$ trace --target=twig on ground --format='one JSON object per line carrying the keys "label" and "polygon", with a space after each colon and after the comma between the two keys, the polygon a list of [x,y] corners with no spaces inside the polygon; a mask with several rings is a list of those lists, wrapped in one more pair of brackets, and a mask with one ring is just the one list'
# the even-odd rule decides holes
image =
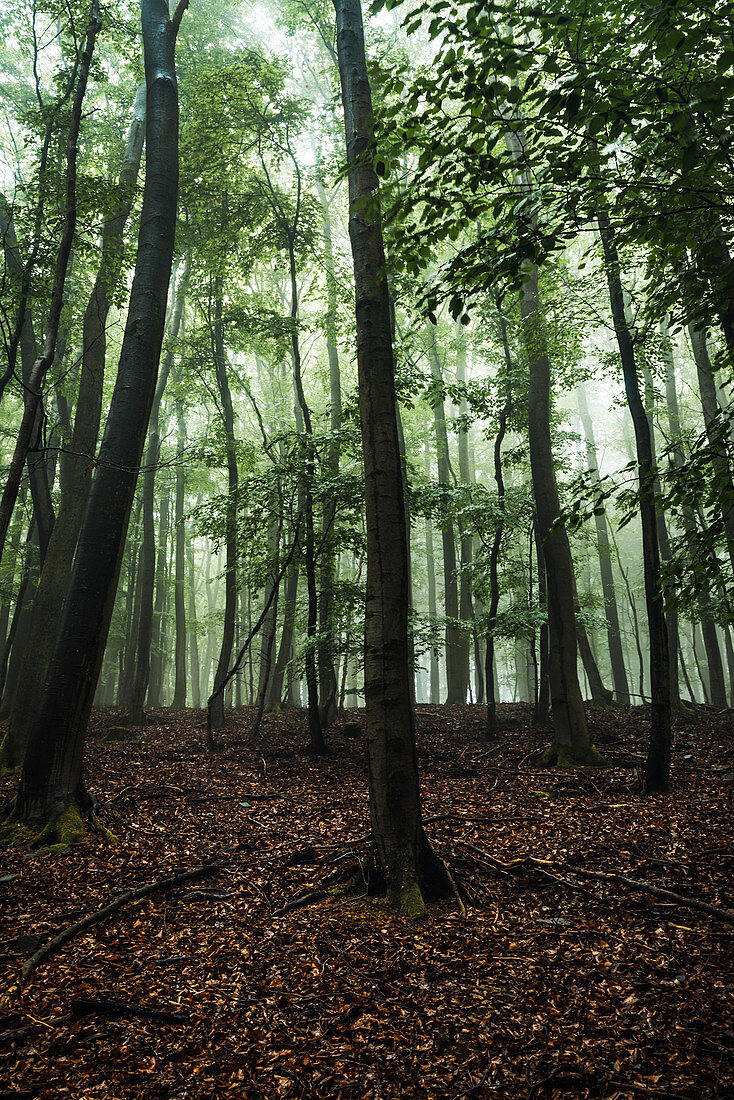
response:
{"label": "twig on ground", "polygon": [[116,1000],[78,998],[71,1001],[71,1012],[74,1017],[96,1014],[114,1018],[126,1017],[139,1018],[171,1023],[186,1023],[190,1021],[190,1015],[155,1009]]}
{"label": "twig on ground", "polygon": [[31,956],[23,966],[18,981],[18,989],[28,980],[40,964],[51,958],[63,946],[81,932],[100,923],[117,910],[132,902],[143,898],[157,891],[168,889],[181,883],[216,873],[222,869],[222,864],[207,864],[159,879],[133,890],[127,891],[110,904],[65,928]]}

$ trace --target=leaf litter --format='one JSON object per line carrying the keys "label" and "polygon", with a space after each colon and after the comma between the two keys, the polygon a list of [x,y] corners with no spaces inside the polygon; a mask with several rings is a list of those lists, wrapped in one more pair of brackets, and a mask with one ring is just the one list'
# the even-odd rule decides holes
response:
{"label": "leaf litter", "polygon": [[[369,829],[364,745],[353,734],[359,712],[348,712],[330,732],[331,752],[318,762],[308,757],[305,715],[295,710],[267,717],[256,745],[247,738],[253,712],[245,708],[232,717],[219,754],[207,757],[199,712],[153,712],[142,736],[105,743],[105,729],[119,717],[94,712],[86,779],[99,801],[102,822],[120,838],[115,847],[91,835],[67,856],[52,858],[5,850],[0,868],[0,962],[6,994],[0,1013],[0,1097],[293,1097],[376,1098],[407,1097],[684,1097],[688,1100],[734,1097],[733,924],[588,873],[620,875],[726,910],[733,907],[734,721],[729,713],[702,709],[677,719],[672,797],[642,798],[638,790],[647,717],[641,708],[591,711],[592,736],[612,766],[602,772],[539,771],[531,763],[549,733],[534,728],[523,705],[504,705],[496,744],[482,741],[483,708],[419,706],[419,752],[427,830],[461,884],[468,918],[448,904],[433,907],[423,923],[406,922],[361,897],[333,898],[322,883],[367,852]],[[152,892],[71,938],[18,990],[19,969],[36,948],[131,890],[207,864],[222,864],[208,877]],[[308,893],[313,903],[277,912]]]}

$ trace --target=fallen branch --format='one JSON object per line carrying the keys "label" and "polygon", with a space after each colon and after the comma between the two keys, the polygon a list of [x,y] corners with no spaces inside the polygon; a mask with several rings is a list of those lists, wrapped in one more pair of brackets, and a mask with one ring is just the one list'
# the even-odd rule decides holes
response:
{"label": "fallen branch", "polygon": [[36,1032],[43,1027],[52,1028],[57,1027],[70,1022],[72,1018],[71,1014],[67,1014],[51,1019],[50,1021],[36,1020],[30,1024],[19,1027],[0,1033],[0,1047],[4,1046],[16,1040],[24,1038]]}
{"label": "fallen branch", "polygon": [[303,907],[317,901],[323,900],[327,895],[327,891],[323,890],[317,890],[304,893],[294,898],[272,913],[272,917],[279,917],[292,910]]}
{"label": "fallen branch", "polygon": [[18,982],[19,988],[29,979],[39,965],[55,955],[59,949],[81,932],[100,923],[117,910],[135,901],[143,898],[157,891],[165,890],[182,883],[216,873],[222,869],[222,864],[206,864],[193,869],[168,876],[133,890],[127,891],[110,904],[67,927],[32,955],[23,966]]}
{"label": "fallen branch", "polygon": [[690,909],[701,911],[722,921],[734,924],[734,911],[690,898],[640,880],[632,879],[616,873],[591,871],[568,864],[564,867],[572,873],[601,881],[608,881],[617,882],[632,890],[637,890]]}
{"label": "fallen branch", "polygon": [[78,998],[71,1001],[71,1012],[74,1017],[97,1014],[113,1018],[127,1017],[147,1019],[171,1023],[188,1023],[191,1018],[188,1014],[174,1013],[164,1010],[152,1009],[147,1007],[114,1000],[101,1000]]}

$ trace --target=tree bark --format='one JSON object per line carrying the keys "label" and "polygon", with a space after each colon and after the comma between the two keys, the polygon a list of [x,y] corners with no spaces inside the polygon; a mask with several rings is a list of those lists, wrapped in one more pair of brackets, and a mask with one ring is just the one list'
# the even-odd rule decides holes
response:
{"label": "tree bark", "polygon": [[175,543],[175,581],[174,596],[175,618],[175,677],[173,703],[174,709],[182,709],[186,706],[187,685],[185,583],[185,542],[186,536],[184,520],[185,470],[183,464],[183,459],[186,437],[184,415],[182,401],[178,400],[176,404],[178,459],[176,472],[175,513],[176,536]]}
{"label": "tree bark", "polygon": [[171,312],[170,329],[170,341],[159,372],[149,420],[148,443],[143,481],[143,533],[140,568],[140,611],[135,670],[127,703],[128,722],[133,725],[141,725],[144,720],[144,704],[149,683],[153,626],[156,565],[154,512],[156,475],[161,451],[160,414],[161,405],[172,367],[176,341],[181,329],[190,268],[187,262],[175,293],[175,305]]}
{"label": "tree bark", "polygon": [[[711,702],[717,707],[727,708],[727,699],[722,658],[715,623],[705,598],[699,597],[697,602],[710,679]],[[684,464],[683,440],[676,386],[675,363],[666,320],[661,325],[661,335],[663,339],[663,355],[666,367],[666,401],[671,440],[674,450],[674,463],[680,467]],[[690,506],[684,503],[681,510],[684,531],[687,543],[692,547],[698,542],[699,534],[694,511]]]}
{"label": "tree bark", "polygon": [[234,635],[237,595],[237,494],[239,478],[234,427],[234,414],[227,370],[227,360],[224,343],[223,306],[223,279],[218,275],[214,281],[213,351],[217,385],[222,409],[227,450],[228,492],[226,518],[225,608],[221,646],[212,690],[213,702],[210,708],[211,728],[220,729],[224,726],[225,697],[221,689],[230,667]]}
{"label": "tree bark", "polygon": [[56,258],[46,331],[41,354],[34,364],[24,390],[24,407],[15,447],[0,503],[0,558],[3,551],[9,527],[41,402],[41,389],[46,374],[54,359],[64,297],[64,291],[77,220],[76,191],[78,145],[84,99],[97,35],[101,27],[98,0],[92,0],[90,15],[71,111],[66,154],[65,204],[62,234]]}
{"label": "tree bark", "polygon": [[622,364],[626,393],[634,427],[638,462],[646,604],[650,637],[651,694],[651,727],[645,779],[648,791],[662,793],[669,789],[671,738],[671,711],[668,638],[663,606],[660,578],[660,558],[654,485],[656,473],[654,465],[650,427],[640,391],[634,348],[626,317],[619,258],[606,210],[600,207],[597,213],[599,230],[604,255],[613,322]]}
{"label": "tree bark", "polygon": [[[448,491],[452,485],[448,442],[443,399],[437,399],[433,409],[438,473],[438,481],[445,494],[442,504],[441,533],[443,553],[444,591],[444,609],[447,620],[445,631],[445,652],[447,691],[446,704],[462,704],[466,702],[469,674],[469,638],[456,625],[459,618],[459,590],[454,526],[449,514]],[[430,327],[430,357],[432,379],[439,385],[443,382],[435,336],[435,326]]]}
{"label": "tree bark", "polygon": [[[619,703],[629,705],[630,693],[621,639],[621,633],[612,564],[610,542],[605,509],[601,503],[594,510],[597,547],[607,631],[607,637],[615,696]],[[589,412],[584,382],[579,381],[576,390],[581,422],[586,442],[586,461],[589,469],[592,486],[600,483],[593,423]]]}
{"label": "tree bark", "polygon": [[8,738],[11,754],[17,764],[22,762],[29,730],[35,717],[56,636],[92,477],[90,470],[97,445],[101,415],[106,353],[106,328],[112,297],[121,273],[124,244],[124,231],[130,212],[140,165],[145,127],[145,84],[141,84],[137,93],[122,166],[119,174],[120,198],[103,227],[99,270],[84,314],[82,360],[76,409],[59,504],[34,601],[29,639],[19,672],[19,693],[11,713]]}
{"label": "tree bark", "polygon": [[177,29],[188,0],[182,0],[172,20],[164,0],[142,0],[142,18],[148,103],[146,126],[146,175],[136,265],[118,371],[100,455],[100,465],[92,485],[58,637],[36,722],[31,731],[13,815],[27,825],[44,828],[48,824],[63,838],[83,798],[82,763],[86,728],[110,625],[128,523],[153,400],[162,339],[175,232],[178,180],[178,101],[174,61]]}
{"label": "tree bark", "polygon": [[372,102],[365,55],[360,0],[334,0],[337,20],[337,46],[349,166],[349,230],[355,273],[359,407],[363,446],[367,536],[367,588],[365,618],[365,684],[370,810],[377,860],[385,877],[389,901],[414,917],[425,911],[421,884],[438,873],[439,863],[430,847],[422,826],[408,639],[409,566],[407,552],[404,492],[396,416],[396,400],[390,310],[380,212],[378,181],[373,165]]}

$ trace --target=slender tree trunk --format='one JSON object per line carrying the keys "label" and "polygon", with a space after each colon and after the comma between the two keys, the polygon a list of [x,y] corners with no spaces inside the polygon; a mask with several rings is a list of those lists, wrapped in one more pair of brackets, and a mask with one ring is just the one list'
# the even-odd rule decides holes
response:
{"label": "slender tree trunk", "polygon": [[[610,543],[605,508],[600,504],[594,511],[597,547],[607,631],[607,636],[615,695],[618,702],[626,705],[631,701],[622,646],[617,601],[612,565]],[[582,380],[577,385],[577,398],[586,444],[586,460],[593,485],[600,483],[592,419],[589,413],[585,386]]]}
{"label": "slender tree trunk", "polygon": [[291,338],[295,388],[304,426],[305,465],[304,517],[305,523],[304,556],[307,592],[308,596],[307,637],[305,660],[309,733],[311,752],[316,755],[324,754],[326,748],[319,705],[319,683],[317,666],[318,602],[316,571],[313,491],[316,475],[316,463],[310,410],[303,391],[299,334],[299,311],[294,233],[290,233],[289,239],[290,280],[291,296]]}
{"label": "slender tree trunk", "polygon": [[153,625],[156,566],[154,512],[156,474],[161,451],[160,416],[161,404],[172,366],[176,341],[181,329],[190,268],[187,262],[175,294],[175,304],[171,316],[170,341],[160,369],[151,410],[143,485],[143,534],[140,577],[141,599],[135,672],[127,701],[128,721],[133,725],[141,725],[144,720],[144,704],[149,682]]}
{"label": "slender tree trunk", "polygon": [[649,792],[665,793],[669,787],[671,740],[671,709],[668,635],[663,608],[660,578],[660,558],[655,490],[655,472],[650,427],[640,392],[634,348],[626,317],[619,258],[606,211],[600,208],[598,212],[598,225],[603,248],[613,321],[621,359],[627,398],[634,426],[638,463],[646,601],[650,639],[651,691],[652,696],[650,741],[646,767],[646,785]]}
{"label": "slender tree trunk", "polygon": [[[672,557],[672,551],[667,519],[660,497],[660,487],[657,471],[654,480],[654,490],[657,534],[660,556],[662,593],[664,597],[674,595],[674,587],[672,579],[663,580],[662,576]],[[677,609],[672,605],[665,613],[668,638],[671,707],[675,710],[680,709],[681,704],[679,687],[677,654],[679,643],[679,625]],[[653,378],[649,368],[643,361],[642,370],[644,382],[644,402],[649,425],[653,469],[657,470],[657,462],[654,415],[655,409],[655,392]]]}
{"label": "slender tree trunk", "polygon": [[153,609],[153,620],[150,656],[150,670],[147,700],[148,706],[152,709],[160,708],[162,704],[163,674],[164,659],[163,655],[166,639],[166,632],[164,619],[167,594],[167,584],[166,565],[168,550],[170,519],[170,488],[167,483],[161,494],[159,516],[158,545],[156,555],[155,580],[155,601]]}
{"label": "slender tree trunk", "polygon": [[719,490],[722,518],[730,563],[734,573],[734,483],[726,446],[726,427],[721,421],[714,374],[708,351],[705,331],[689,326],[689,335],[696,365],[700,396],[711,461]]}
{"label": "slender tree trunk", "polygon": [[201,699],[200,680],[201,676],[197,624],[196,601],[196,585],[194,563],[194,553],[193,542],[189,539],[187,553],[188,575],[188,626],[190,650],[192,705],[197,710],[201,709]]}
{"label": "slender tree trunk", "polygon": [[143,35],[148,93],[146,175],[136,265],[118,371],[97,470],[90,493],[59,634],[36,721],[30,733],[14,814],[24,824],[49,829],[63,843],[79,832],[74,823],[80,802],[85,803],[82,781],[82,761],[87,722],[101,666],[113,608],[128,523],[153,400],[163,333],[166,301],[174,242],[178,183],[178,102],[174,61],[176,33],[187,1],[182,0],[172,20],[164,0],[142,0]]}
{"label": "slender tree trunk", "polygon": [[523,285],[521,303],[524,342],[529,368],[528,414],[531,470],[539,536],[542,540],[546,571],[550,638],[549,675],[554,731],[554,740],[546,761],[563,765],[599,763],[599,758],[590,741],[577,670],[577,635],[574,605],[575,583],[570,548],[566,528],[558,524],[560,506],[550,434],[550,364],[539,297],[537,268],[532,267]]}
{"label": "slender tree trunk", "polygon": [[[705,599],[699,597],[697,601],[710,679],[712,701],[715,706],[727,708],[727,699],[722,658],[715,623]],[[677,466],[682,466],[685,459],[683,451],[683,441],[676,386],[675,365],[671,341],[669,335],[667,321],[661,325],[661,335],[663,339],[663,354],[666,367],[666,400],[670,432],[670,438],[674,448],[674,460]],[[698,530],[694,510],[685,503],[681,510],[684,532],[689,546],[695,546],[698,540]]]}
{"label": "slender tree trunk", "polygon": [[367,591],[365,617],[365,682],[370,814],[377,859],[387,882],[388,898],[405,912],[415,916],[425,911],[420,882],[446,871],[432,852],[422,826],[408,639],[409,566],[407,552],[404,492],[398,435],[390,310],[378,193],[378,181],[368,152],[373,148],[372,109],[359,0],[334,0],[337,20],[337,42],[348,160],[350,209],[349,228],[355,270],[359,404],[363,446],[367,535]]}
{"label": "slender tree trunk", "polygon": [[539,633],[539,649],[538,694],[536,707],[534,713],[534,724],[539,725],[546,725],[550,719],[549,647],[550,642],[547,615],[548,602],[546,570],[542,544],[537,529],[537,522],[533,526],[538,577],[538,603],[540,611],[545,613],[545,618],[541,625]]}
{"label": "slender tree trunk", "polygon": [[[456,626],[459,616],[459,590],[454,525],[449,515],[448,492],[452,485],[448,440],[443,399],[437,401],[433,408],[438,474],[438,481],[447,496],[442,505],[441,530],[443,553],[444,593],[444,609],[447,620],[445,631],[445,649],[447,692],[446,704],[465,704],[468,686],[469,672],[469,647],[468,636]],[[442,377],[433,325],[430,331],[430,348],[431,372],[434,382],[441,385]]]}
{"label": "slender tree trunk", "polygon": [[[428,606],[430,622],[435,623],[437,616],[436,578],[433,530],[430,516],[426,516],[425,527],[427,563]],[[429,681],[429,703],[436,705],[440,700],[440,674],[438,657],[435,647],[431,645],[429,653],[430,666]],[[425,456],[426,474],[430,481],[431,475],[429,444],[425,439]]]}
{"label": "slender tree trunk", "polygon": [[[105,223],[102,236],[100,268],[84,315],[82,361],[74,425],[65,462],[61,496],[34,601],[29,641],[20,670],[18,698],[11,714],[8,738],[11,755],[17,764],[22,761],[30,727],[34,720],[57,633],[76,546],[92,479],[89,469],[97,446],[101,413],[106,351],[106,326],[113,293],[119,280],[122,264],[124,231],[131,207],[135,183],[138,177],[145,126],[145,87],[143,83],[138,90],[119,181],[124,194]],[[21,342],[21,354],[25,359],[24,346]]]}
{"label": "slender tree trunk", "polygon": [[78,145],[84,99],[96,38],[101,26],[98,0],[92,0],[90,15],[71,112],[67,142],[64,216],[61,240],[57,252],[46,331],[41,354],[34,364],[24,390],[24,408],[14,451],[0,503],[0,558],[3,551],[25,464],[41,401],[41,390],[46,374],[54,359],[64,298],[64,291],[77,220],[76,191]]}
{"label": "slender tree trunk", "polygon": [[185,473],[183,462],[186,434],[182,402],[178,401],[176,406],[177,420],[177,441],[179,457],[176,473],[175,518],[176,529],[175,586],[174,594],[175,604],[175,681],[173,703],[174,709],[183,709],[186,704],[187,687],[185,585],[185,540],[186,536],[184,520]]}
{"label": "slender tree trunk", "polygon": [[[319,701],[321,721],[324,728],[328,728],[337,717],[337,685],[334,652],[334,615],[335,609],[334,592],[337,545],[333,529],[336,513],[336,498],[332,495],[324,501],[322,520],[322,546],[320,559],[319,638],[318,666],[319,672]],[[338,303],[330,216],[326,193],[317,174],[316,187],[323,214],[322,229],[327,296],[326,329],[326,343],[329,366],[330,428],[331,435],[327,452],[327,467],[330,478],[336,480],[339,475],[340,451],[339,435],[342,418],[341,381],[336,329]]]}
{"label": "slender tree trunk", "polygon": [[225,697],[221,689],[230,666],[234,636],[238,581],[237,576],[237,494],[239,481],[234,424],[234,416],[224,343],[223,306],[223,281],[219,276],[214,279],[214,315],[213,340],[216,378],[222,409],[227,449],[228,493],[226,523],[225,610],[221,647],[212,690],[213,702],[210,708],[211,724],[212,729],[221,729],[224,725]]}

